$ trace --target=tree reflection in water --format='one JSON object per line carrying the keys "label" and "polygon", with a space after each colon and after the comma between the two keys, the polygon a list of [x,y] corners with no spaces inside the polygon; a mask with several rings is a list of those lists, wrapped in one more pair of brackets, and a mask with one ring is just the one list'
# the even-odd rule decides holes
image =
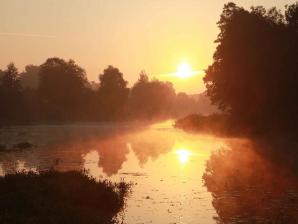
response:
{"label": "tree reflection in water", "polygon": [[214,152],[206,164],[206,168],[203,177],[204,184],[212,194],[213,199],[212,203],[217,212],[217,217],[213,218],[219,223],[298,223],[298,183],[297,178],[287,171],[268,161],[253,151],[248,143],[240,147],[235,145],[230,149],[224,149]]}
{"label": "tree reflection in water", "polygon": [[[45,132],[31,138],[37,146],[27,150],[11,150],[0,153],[1,174],[8,173],[13,173],[22,170],[46,170],[53,168],[60,171],[75,170],[80,170],[84,168],[84,157],[91,151],[96,151],[99,156],[98,165],[107,176],[111,176],[118,173],[131,150],[136,156],[141,167],[150,160],[154,161],[162,154],[169,152],[173,147],[176,136],[175,134],[160,135],[159,131],[150,130],[144,131],[140,128],[138,132],[129,131],[131,132],[113,133],[103,135],[97,132],[86,136],[80,136],[85,130],[75,132],[70,128],[63,132],[58,130],[58,133],[45,131]],[[52,141],[45,142],[44,139],[52,139]],[[56,130],[59,128],[53,127],[51,128]],[[31,137],[32,133],[27,134]]]}

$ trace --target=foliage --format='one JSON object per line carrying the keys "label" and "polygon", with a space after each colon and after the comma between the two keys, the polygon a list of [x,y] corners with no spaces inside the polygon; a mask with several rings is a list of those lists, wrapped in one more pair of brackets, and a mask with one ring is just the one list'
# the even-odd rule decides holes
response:
{"label": "foliage", "polygon": [[21,73],[19,79],[20,77],[20,82],[21,86],[25,89],[32,89],[36,90],[38,88],[39,82],[39,78],[40,66],[32,65],[29,65],[25,66],[25,71]]}
{"label": "foliage", "polygon": [[172,84],[168,82],[160,81],[156,79],[150,80],[145,72],[141,72],[139,80],[134,84],[132,88],[127,88],[127,82],[118,68],[112,66],[108,66],[99,77],[99,83],[93,81],[89,83],[85,70],[72,60],[67,61],[60,58],[55,57],[47,59],[42,65],[27,65],[24,71],[19,74],[14,65],[9,65],[9,69],[5,71],[0,71],[0,91],[2,91],[0,97],[0,104],[2,107],[0,124],[46,123],[98,122],[99,121],[140,120],[167,119],[184,115],[195,112],[199,112],[208,113],[212,110],[206,97],[199,95],[188,95],[184,93],[176,94]]}
{"label": "foliage", "polygon": [[116,222],[115,218],[117,214],[123,210],[125,205],[125,199],[129,192],[129,185],[123,182],[116,184],[106,181],[99,182],[87,176],[87,174],[76,171],[71,171],[62,173],[52,170],[42,172],[38,174],[32,172],[26,173],[7,174],[6,176],[0,178],[0,223],[21,223],[25,224],[38,223],[92,223],[107,224]]}
{"label": "foliage", "polygon": [[142,71],[138,80],[131,89],[129,100],[129,105],[130,111],[135,117],[140,118],[144,118],[148,119],[169,117],[171,114],[173,105],[175,98],[175,91],[171,83],[167,82],[163,82],[158,80],[154,80],[150,81],[146,73]]}
{"label": "foliage", "polygon": [[225,5],[218,25],[220,29],[220,33],[216,41],[218,44],[214,57],[214,62],[207,70],[204,79],[207,89],[208,94],[214,104],[218,106],[222,111],[227,112],[238,125],[248,129],[250,133],[259,134],[263,134],[268,130],[277,132],[296,129],[298,126],[298,104],[296,103],[298,96],[296,89],[298,84],[298,63],[297,59],[298,45],[298,34],[297,30],[298,26],[298,4],[287,6],[284,16],[276,7],[266,11],[263,7],[252,7],[250,11],[244,9],[233,3],[229,3]]}
{"label": "foliage", "polygon": [[9,123],[13,122],[16,117],[18,117],[18,120],[22,120],[22,114],[19,113],[21,108],[23,104],[23,100],[21,92],[21,86],[19,82],[19,76],[18,71],[14,64],[10,63],[5,71],[2,72],[0,86],[0,103],[1,107],[0,114],[0,123]]}
{"label": "foliage", "polygon": [[43,112],[48,115],[45,117],[50,120],[53,119],[57,121],[64,120],[71,120],[78,119],[81,115],[81,109],[84,104],[87,90],[86,86],[87,80],[85,71],[80,67],[72,60],[70,60],[67,62],[62,59],[58,58],[49,58],[45,63],[40,66],[38,95],[42,105]]}
{"label": "foliage", "polygon": [[98,92],[99,96],[99,102],[103,111],[101,112],[102,116],[106,119],[116,119],[119,115],[123,113],[123,108],[126,103],[129,91],[127,87],[127,81],[124,80],[123,75],[118,69],[112,66],[110,66],[104,70],[103,74],[99,75],[100,84]]}

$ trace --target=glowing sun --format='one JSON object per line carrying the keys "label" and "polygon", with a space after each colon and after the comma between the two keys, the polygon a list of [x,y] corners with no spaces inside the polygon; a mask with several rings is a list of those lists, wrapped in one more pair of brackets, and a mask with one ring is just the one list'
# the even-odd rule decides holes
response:
{"label": "glowing sun", "polygon": [[176,72],[176,76],[180,78],[188,78],[192,76],[193,74],[193,73],[192,69],[190,65],[186,63],[183,63],[179,65]]}

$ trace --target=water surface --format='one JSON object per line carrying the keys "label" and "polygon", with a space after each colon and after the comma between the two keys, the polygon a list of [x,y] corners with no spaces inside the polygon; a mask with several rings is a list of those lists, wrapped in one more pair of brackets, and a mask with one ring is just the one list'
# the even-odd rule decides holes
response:
{"label": "water surface", "polygon": [[[18,142],[28,141],[34,144],[35,148],[24,150],[9,150],[5,152],[0,152],[0,174],[22,170],[40,170],[53,168],[60,170],[87,169],[92,176],[98,179],[109,179],[115,181],[124,180],[132,183],[132,194],[128,199],[124,217],[124,223],[136,224],[145,223],[231,223],[258,221],[263,222],[265,214],[256,209],[249,212],[248,208],[256,206],[256,201],[251,201],[241,196],[256,197],[262,192],[272,199],[272,195],[267,192],[268,187],[262,181],[271,171],[255,164],[265,164],[256,155],[243,150],[238,153],[238,157],[227,158],[226,154],[219,154],[211,156],[212,152],[230,148],[233,142],[244,144],[242,140],[224,139],[208,135],[190,134],[172,128],[172,121],[144,127],[128,123],[109,125],[102,124],[54,126],[32,126],[12,127],[0,130],[0,141],[10,146]],[[284,187],[293,195],[286,195],[294,206],[298,205],[296,195],[296,186],[290,185]],[[257,182],[251,182],[254,172],[258,172],[263,175]],[[256,183],[263,184],[253,193],[240,194],[252,188],[256,189]],[[290,202],[284,202],[277,209],[287,208],[290,206]],[[292,218],[296,216],[297,211],[296,207],[291,210]],[[243,198],[247,203],[243,209],[242,203]],[[253,220],[247,221],[247,216],[256,218]],[[246,186],[234,184],[242,181]],[[229,163],[230,159],[241,163]],[[284,200],[283,196],[278,196],[277,200]],[[272,183],[265,178],[268,185],[272,186]],[[272,210],[269,201],[268,210]],[[243,161],[238,158],[249,158]]]}

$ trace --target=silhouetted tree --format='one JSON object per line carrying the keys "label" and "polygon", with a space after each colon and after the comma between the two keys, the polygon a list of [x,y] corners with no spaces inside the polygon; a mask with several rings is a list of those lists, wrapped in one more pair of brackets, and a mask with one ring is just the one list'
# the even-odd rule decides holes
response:
{"label": "silhouetted tree", "polygon": [[27,65],[24,71],[18,74],[17,70],[13,64],[9,65],[7,70],[3,71],[0,70],[1,100],[1,114],[0,122],[9,124],[22,122],[29,123],[52,122],[98,121],[138,119],[166,119],[189,113],[199,112],[203,114],[201,105],[205,105],[198,95],[179,94],[176,96],[173,86],[170,82],[165,82],[157,80],[150,80],[144,71],[141,72],[139,80],[134,84],[131,90],[127,87],[127,81],[123,78],[123,74],[116,68],[110,65],[99,77],[99,83],[93,82],[88,82],[85,71],[72,60],[68,61],[55,57],[47,59],[42,65]]}
{"label": "silhouetted tree", "polygon": [[171,83],[167,82],[163,82],[158,80],[149,81],[148,76],[142,71],[138,80],[131,89],[129,100],[129,106],[131,113],[135,116],[139,118],[144,118],[148,119],[157,118],[165,118],[169,117],[172,113],[173,104],[175,99],[175,91]]}
{"label": "silhouetted tree", "polygon": [[39,81],[39,88],[38,90],[43,109],[43,113],[45,113],[47,119],[54,121],[66,121],[81,120],[84,115],[84,109],[86,108],[86,104],[87,80],[85,71],[80,67],[72,60],[66,61],[62,59],[58,58],[49,58],[45,63],[40,66]]}
{"label": "silhouetted tree", "polygon": [[285,16],[288,26],[296,31],[296,35],[298,31],[298,2],[295,2],[297,3],[287,6],[286,5],[286,9]]}
{"label": "silhouetted tree", "polygon": [[10,63],[5,71],[2,72],[2,75],[0,85],[0,103],[1,107],[0,112],[0,122],[3,123],[13,123],[22,120],[24,114],[21,111],[23,105],[21,88],[19,80],[19,76],[18,71],[14,64]]}
{"label": "silhouetted tree", "polygon": [[20,84],[22,88],[22,92],[24,103],[24,111],[26,115],[25,120],[25,121],[30,122],[36,122],[40,120],[41,119],[40,102],[38,98],[37,90],[39,85],[39,76],[40,66],[32,65],[28,65],[25,67],[25,71],[21,72],[19,76],[20,78]]}
{"label": "silhouetted tree", "polygon": [[297,19],[298,9],[297,4],[286,7],[285,17],[276,7],[266,11],[263,7],[252,7],[250,11],[244,9],[233,3],[229,3],[225,5],[218,25],[220,29],[220,33],[216,41],[218,44],[214,57],[214,63],[208,68],[204,80],[206,84],[207,90],[212,102],[225,112],[231,115],[232,120],[238,125],[248,129],[251,133],[258,134],[263,134],[267,132],[283,132],[287,130],[292,130],[298,128],[298,106],[297,102],[298,94],[297,88],[298,84],[298,66]]}
{"label": "silhouetted tree", "polygon": [[3,72],[0,68],[0,84],[2,80],[2,78],[4,75],[4,70]]}
{"label": "silhouetted tree", "polygon": [[98,90],[99,102],[101,110],[101,117],[104,119],[115,119],[120,117],[118,116],[123,116],[124,107],[127,101],[129,90],[127,87],[127,81],[124,80],[123,75],[119,70],[119,69],[112,66],[108,66],[108,68],[104,70],[103,74],[99,75],[100,85]]}
{"label": "silhouetted tree", "polygon": [[25,71],[20,74],[20,82],[21,86],[25,89],[31,89],[35,90],[38,88],[39,82],[39,78],[40,66],[32,65],[28,65],[25,67]]}

